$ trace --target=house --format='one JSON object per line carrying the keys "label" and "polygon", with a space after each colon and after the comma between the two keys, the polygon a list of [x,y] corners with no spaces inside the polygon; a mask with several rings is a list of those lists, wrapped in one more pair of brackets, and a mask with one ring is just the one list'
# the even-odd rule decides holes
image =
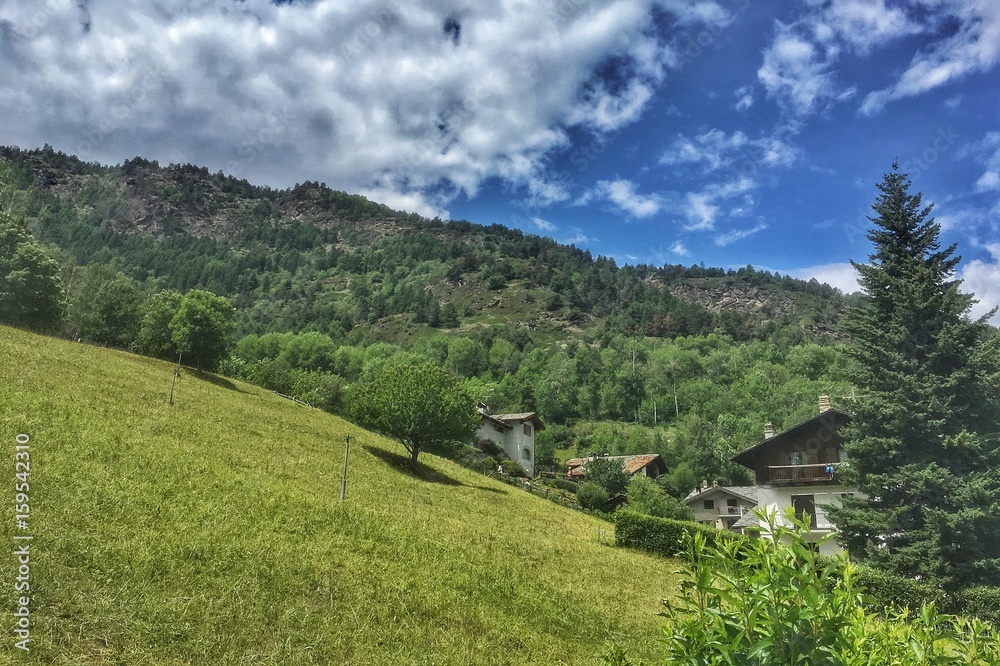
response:
{"label": "house", "polygon": [[715,483],[710,487],[706,480],[700,488],[696,488],[683,501],[691,508],[695,518],[700,523],[721,530],[728,530],[742,532],[742,526],[736,527],[738,521],[749,514],[757,505],[757,486],[721,486]]}
{"label": "house", "polygon": [[594,454],[585,458],[573,458],[566,461],[567,470],[566,477],[571,480],[580,481],[586,477],[586,465],[591,460],[597,459],[598,457],[621,461],[623,469],[629,476],[641,475],[654,479],[667,472],[667,467],[659,454],[649,454],[618,456],[599,456]]}
{"label": "house", "polygon": [[[837,469],[846,461],[840,430],[851,421],[848,414],[831,407],[828,396],[820,396],[820,413],[777,434],[771,424],[765,424],[764,440],[734,455],[732,460],[752,470],[756,474],[757,504],[769,513],[776,513],[780,522],[786,509],[791,508],[799,519],[808,514],[813,540],[836,531],[836,526],[830,522],[823,507],[827,505],[839,506],[843,497],[856,493],[855,489],[845,486],[838,477]],[[821,554],[834,554],[841,550],[833,539],[819,546]],[[759,527],[767,527],[761,519]]]}
{"label": "house", "polygon": [[535,433],[544,429],[544,425],[535,412],[490,415],[485,405],[481,403],[476,406],[482,420],[476,435],[478,439],[486,439],[497,443],[511,460],[519,462],[530,475],[534,476],[535,442]]}

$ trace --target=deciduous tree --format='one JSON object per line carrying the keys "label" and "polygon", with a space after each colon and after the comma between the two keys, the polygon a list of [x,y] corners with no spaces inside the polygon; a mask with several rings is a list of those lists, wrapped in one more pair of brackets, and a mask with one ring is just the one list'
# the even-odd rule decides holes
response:
{"label": "deciduous tree", "polygon": [[454,377],[438,366],[422,363],[410,365],[389,365],[370,383],[360,388],[354,400],[351,413],[357,423],[387,437],[398,440],[409,454],[411,463],[415,464],[420,453],[426,449],[445,445],[454,441],[471,441],[478,424],[474,402]]}
{"label": "deciduous tree", "polygon": [[61,323],[64,309],[62,284],[59,265],[42,247],[28,231],[22,218],[5,211],[0,211],[0,322],[42,331],[54,330]]}

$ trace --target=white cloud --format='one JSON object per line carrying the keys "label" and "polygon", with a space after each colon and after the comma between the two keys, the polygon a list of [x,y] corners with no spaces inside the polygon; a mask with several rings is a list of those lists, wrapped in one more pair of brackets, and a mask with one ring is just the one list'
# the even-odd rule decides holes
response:
{"label": "white cloud", "polygon": [[799,149],[782,138],[774,135],[751,140],[741,131],[736,131],[729,135],[719,129],[713,129],[693,137],[678,136],[668,147],[659,160],[659,164],[665,166],[698,165],[704,174],[731,167],[743,174],[754,172],[762,166],[790,166],[798,156]]}
{"label": "white cloud", "polygon": [[669,251],[674,254],[684,257],[689,257],[691,253],[688,249],[682,242],[678,240],[670,247]]}
{"label": "white cloud", "polygon": [[749,229],[742,229],[734,230],[721,234],[715,236],[714,240],[715,246],[724,247],[734,244],[750,236],[767,229],[769,225],[760,223]]}
{"label": "white cloud", "polygon": [[544,231],[550,233],[556,231],[557,228],[555,224],[538,217],[533,217],[532,222],[535,226]]}
{"label": "white cloud", "polygon": [[[958,276],[963,280],[962,291],[975,294],[979,302],[972,307],[972,316],[981,317],[1000,304],[1000,242],[985,246],[991,255],[992,261],[972,260],[962,267]],[[989,321],[995,325],[1000,325],[1000,312]]]}
{"label": "white cloud", "polygon": [[962,150],[963,155],[972,154],[976,156],[978,160],[982,162],[985,168],[984,172],[975,183],[975,189],[980,192],[1000,190],[1000,132],[989,132],[983,139]]}
{"label": "white cloud", "polygon": [[712,198],[706,194],[687,193],[683,211],[689,223],[684,227],[689,230],[710,230],[714,228],[715,221],[719,211],[719,207],[712,202]]}
{"label": "white cloud", "polygon": [[915,54],[909,66],[894,84],[882,90],[870,93],[861,106],[862,113],[870,114],[878,112],[889,102],[917,95],[973,73],[989,70],[1000,63],[1000,4],[993,0],[921,0],[917,3],[923,10],[931,12],[932,19],[939,23],[948,18],[958,24],[950,37],[934,42],[926,49]]}
{"label": "white cloud", "polygon": [[608,200],[625,213],[638,218],[646,218],[656,214],[661,210],[662,202],[657,195],[644,195],[637,193],[636,184],[631,181],[623,179],[618,179],[613,181],[599,181],[590,198],[596,198]]}
{"label": "white cloud", "polygon": [[579,228],[574,228],[575,236],[559,241],[563,244],[568,245],[575,245],[579,246],[589,244],[595,241],[596,239],[589,237]]}
{"label": "white cloud", "polygon": [[[310,179],[377,197],[417,211],[442,213],[455,195],[474,196],[486,179],[497,178],[541,204],[567,200],[570,194],[547,174],[547,157],[569,145],[568,131],[576,127],[604,137],[640,117],[677,57],[651,28],[654,0],[615,0],[571,6],[563,0],[477,2],[456,0],[444,7],[434,0],[318,0],[277,5],[267,0],[191,0],[185,3],[51,0],[45,3],[0,3],[0,66],[6,74],[0,91],[1,141],[30,147],[47,143],[86,159],[115,163],[138,154],[165,162],[189,161],[280,187]],[[731,18],[719,3],[669,1],[664,4],[682,24],[721,25]],[[597,73],[609,62],[622,64],[614,76]],[[457,17],[459,29],[445,29],[446,19]]]}
{"label": "white cloud", "polygon": [[738,98],[735,107],[738,111],[743,111],[751,107],[755,101],[753,87],[748,85],[749,86],[743,86],[734,91],[734,95]]}
{"label": "white cloud", "polygon": [[779,271],[783,274],[787,274],[793,277],[806,280],[814,278],[821,283],[824,283],[836,288],[845,293],[851,293],[860,291],[860,287],[857,281],[858,274],[853,265],[848,262],[841,263],[831,263],[796,269]]}

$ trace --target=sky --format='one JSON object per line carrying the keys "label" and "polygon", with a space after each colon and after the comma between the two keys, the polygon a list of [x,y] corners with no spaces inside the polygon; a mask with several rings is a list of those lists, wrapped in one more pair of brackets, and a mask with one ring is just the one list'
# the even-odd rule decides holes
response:
{"label": "sky", "polygon": [[277,188],[311,180],[424,215],[521,228],[627,263],[744,266],[818,279],[849,292],[858,288],[850,260],[865,262],[872,249],[865,236],[878,182],[896,161],[934,210],[945,244],[958,243],[959,276],[978,298],[977,315],[1000,303],[1000,4],[997,0],[383,0],[372,2],[349,0],[38,0],[0,0],[0,143],[34,149],[46,143],[87,160],[115,164],[138,155],[166,164],[189,162]]}

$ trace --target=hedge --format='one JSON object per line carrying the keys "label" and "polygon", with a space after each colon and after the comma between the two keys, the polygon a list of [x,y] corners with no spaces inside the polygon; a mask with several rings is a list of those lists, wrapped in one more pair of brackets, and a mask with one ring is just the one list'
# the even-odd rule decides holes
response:
{"label": "hedge", "polygon": [[618,546],[642,550],[667,557],[675,557],[686,552],[690,537],[697,532],[704,534],[708,545],[714,545],[721,539],[745,538],[740,535],[719,530],[693,522],[654,517],[623,509],[615,512],[615,539]]}

